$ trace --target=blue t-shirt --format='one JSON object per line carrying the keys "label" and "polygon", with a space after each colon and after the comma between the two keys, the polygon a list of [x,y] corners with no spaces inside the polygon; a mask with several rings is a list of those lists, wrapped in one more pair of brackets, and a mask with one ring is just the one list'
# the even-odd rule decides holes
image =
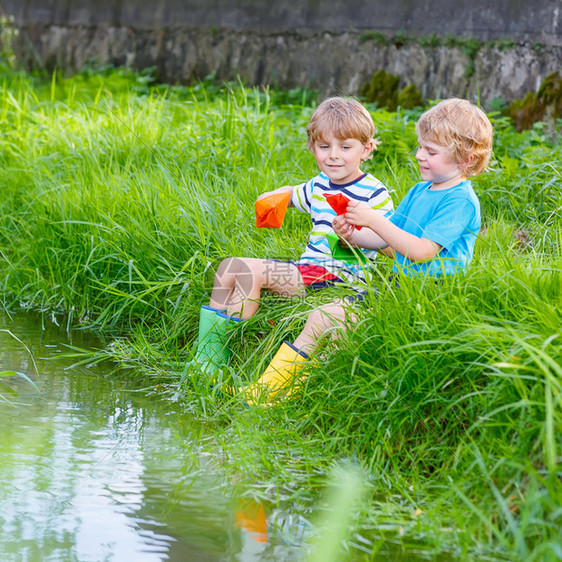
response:
{"label": "blue t-shirt", "polygon": [[440,245],[442,249],[436,258],[423,262],[413,263],[406,257],[396,253],[393,271],[400,271],[410,276],[424,274],[438,277],[458,273],[466,269],[473,256],[475,242],[481,226],[480,204],[469,180],[466,180],[455,186],[444,190],[430,190],[432,182],[420,182],[410,189],[389,220],[405,231],[421,238],[426,238]]}

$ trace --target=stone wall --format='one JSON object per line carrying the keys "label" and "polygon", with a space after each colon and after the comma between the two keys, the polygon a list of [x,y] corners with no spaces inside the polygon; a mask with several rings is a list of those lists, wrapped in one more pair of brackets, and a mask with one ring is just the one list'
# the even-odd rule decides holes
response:
{"label": "stone wall", "polygon": [[435,99],[454,95],[473,98],[477,96],[488,106],[496,98],[511,100],[536,90],[546,75],[562,68],[562,50],[560,0],[535,0],[531,3],[520,0],[474,0],[460,3],[449,0],[399,0],[392,2],[377,0],[334,0],[330,4],[318,0],[265,2],[261,0],[117,0],[105,3],[88,0],[4,0],[1,4],[5,12],[14,16],[20,32],[14,46],[19,58],[27,65],[42,65],[49,69],[58,67],[70,72],[80,69],[87,63],[126,65],[137,69],[156,67],[159,80],[186,83],[211,74],[226,80],[240,76],[248,84],[275,84],[283,88],[306,87],[317,89],[323,94],[356,94],[373,73],[382,69],[401,77],[401,86],[414,83],[426,98]]}

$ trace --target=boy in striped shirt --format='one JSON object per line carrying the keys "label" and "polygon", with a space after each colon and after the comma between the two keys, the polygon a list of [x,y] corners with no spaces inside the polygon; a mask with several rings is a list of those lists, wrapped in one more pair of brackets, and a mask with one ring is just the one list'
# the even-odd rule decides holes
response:
{"label": "boy in striped shirt", "polygon": [[[336,214],[324,195],[343,195],[355,204],[361,202],[385,216],[391,213],[394,205],[387,189],[379,180],[359,169],[362,163],[371,158],[376,145],[374,140],[375,128],[371,115],[357,100],[338,97],[324,100],[314,112],[307,126],[308,147],[314,156],[320,171],[317,176],[302,184],[282,187],[260,195],[259,199],[280,193],[292,193],[289,205],[311,215],[312,227],[305,250],[298,261],[289,262],[267,259],[230,257],[221,262],[215,275],[214,285],[209,304],[201,308],[199,335],[195,358],[205,372],[209,374],[227,362],[226,333],[228,321],[248,319],[258,311],[262,289],[285,296],[298,296],[304,294],[306,288],[317,290],[342,281],[353,287],[359,287],[365,279],[365,264],[370,265],[378,252],[360,249],[363,259],[346,261],[332,255],[328,238],[334,231],[332,224]],[[297,350],[289,347],[290,351],[298,354]]]}

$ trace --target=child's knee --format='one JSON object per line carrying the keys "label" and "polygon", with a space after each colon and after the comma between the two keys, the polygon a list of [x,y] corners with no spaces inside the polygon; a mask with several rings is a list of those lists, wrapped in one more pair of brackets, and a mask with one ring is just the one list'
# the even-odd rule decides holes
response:
{"label": "child's knee", "polygon": [[261,288],[268,288],[268,279],[269,269],[266,260],[254,259],[250,259],[246,264],[247,270],[251,276],[252,282],[257,285]]}
{"label": "child's knee", "polygon": [[325,310],[321,307],[312,311],[308,317],[307,323],[314,326],[325,326],[330,325],[329,316],[327,315]]}
{"label": "child's knee", "polygon": [[312,311],[309,316],[307,322],[313,325],[320,326],[327,328],[340,323],[344,314],[342,307],[337,305],[327,305],[318,308]]}
{"label": "child's knee", "polygon": [[233,271],[234,267],[233,268],[236,258],[229,257],[222,260],[217,268],[216,272],[216,276],[222,277],[225,274]]}
{"label": "child's knee", "polygon": [[235,257],[230,257],[222,260],[216,270],[215,277],[219,279],[223,278],[225,279],[233,277],[237,278],[241,277],[246,278],[254,275],[253,273],[251,265],[247,259]]}

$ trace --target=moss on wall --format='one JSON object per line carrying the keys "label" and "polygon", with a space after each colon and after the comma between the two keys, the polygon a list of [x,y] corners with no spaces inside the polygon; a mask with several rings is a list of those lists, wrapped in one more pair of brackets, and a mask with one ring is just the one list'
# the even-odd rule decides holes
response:
{"label": "moss on wall", "polygon": [[365,98],[368,102],[374,102],[380,107],[385,107],[392,111],[396,109],[398,97],[398,90],[400,78],[389,73],[381,69],[373,74],[368,82],[364,84],[360,91],[360,95]]}
{"label": "moss on wall", "polygon": [[425,102],[421,94],[415,85],[411,84],[399,91],[398,96],[398,106],[399,106],[405,109],[412,109],[416,107],[421,107],[425,106]]}
{"label": "moss on wall", "polygon": [[562,118],[562,77],[557,71],[547,76],[536,93],[529,92],[523,99],[517,99],[512,102],[506,110],[506,114],[513,120],[516,130],[520,131],[530,129],[534,123],[541,121],[547,121],[555,123],[556,119]]}
{"label": "moss on wall", "polygon": [[370,80],[360,89],[360,94],[366,101],[375,103],[380,107],[385,107],[392,112],[399,106],[405,109],[409,109],[425,105],[422,96],[415,86],[411,84],[402,89],[399,88],[400,78],[383,70],[379,70],[372,75]]}

